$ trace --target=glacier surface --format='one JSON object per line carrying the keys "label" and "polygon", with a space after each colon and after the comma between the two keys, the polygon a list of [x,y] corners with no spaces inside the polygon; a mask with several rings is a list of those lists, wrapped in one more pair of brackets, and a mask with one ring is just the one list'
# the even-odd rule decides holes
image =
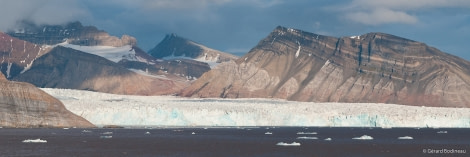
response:
{"label": "glacier surface", "polygon": [[327,103],[297,102],[273,99],[216,99],[186,98],[170,96],[139,96],[119,95],[77,90],[44,88],[41,89],[62,101],[67,109],[78,115],[83,117],[98,126],[107,125],[136,126],[251,126],[308,126],[331,127],[431,127],[437,128],[442,127],[470,127],[470,108],[450,108],[428,107],[409,106],[390,104],[360,103]]}

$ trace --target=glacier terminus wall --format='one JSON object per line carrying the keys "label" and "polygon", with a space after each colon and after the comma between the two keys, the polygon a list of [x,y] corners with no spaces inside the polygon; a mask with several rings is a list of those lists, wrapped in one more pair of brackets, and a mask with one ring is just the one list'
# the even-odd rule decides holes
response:
{"label": "glacier terminus wall", "polygon": [[328,103],[298,102],[273,99],[215,99],[185,98],[169,96],[134,96],[118,95],[76,90],[62,89],[41,89],[63,102],[67,109],[98,126],[109,125],[132,126],[180,126],[184,127],[199,126],[307,126],[330,127],[454,127],[470,127],[470,108],[453,108],[408,106],[391,104],[359,103]]}

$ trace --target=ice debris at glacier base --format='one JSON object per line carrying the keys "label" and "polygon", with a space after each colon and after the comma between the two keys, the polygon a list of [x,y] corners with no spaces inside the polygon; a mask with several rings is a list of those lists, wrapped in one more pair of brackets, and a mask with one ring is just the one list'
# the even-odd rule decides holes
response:
{"label": "ice debris at glacier base", "polygon": [[297,142],[288,143],[282,142],[280,142],[275,145],[280,146],[300,146],[301,144]]}
{"label": "ice debris at glacier base", "polygon": [[[274,99],[215,99],[187,98],[168,96],[140,96],[118,95],[86,91],[63,89],[47,89],[41,89],[62,101],[67,109],[99,126],[109,125],[130,126],[314,126],[337,127],[382,127],[386,128],[393,127],[431,127],[435,128],[444,127],[470,127],[470,108],[453,108],[423,107],[387,104],[363,103],[327,103],[297,102]],[[108,101],[118,99],[123,101]]]}
{"label": "ice debris at glacier base", "polygon": [[398,137],[398,139],[403,140],[411,140],[414,138],[409,136],[408,136],[404,136],[402,137]]}
{"label": "ice debris at glacier base", "polygon": [[351,139],[360,140],[373,140],[373,137],[366,135],[364,135],[360,137],[355,137]]}
{"label": "ice debris at glacier base", "polygon": [[21,142],[26,143],[47,143],[47,140],[42,140],[38,138],[39,139],[30,139],[24,140]]}

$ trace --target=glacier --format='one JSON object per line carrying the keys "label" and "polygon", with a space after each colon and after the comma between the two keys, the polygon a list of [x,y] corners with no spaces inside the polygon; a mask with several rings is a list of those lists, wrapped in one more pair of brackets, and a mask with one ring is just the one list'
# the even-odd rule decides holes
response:
{"label": "glacier", "polygon": [[78,90],[42,88],[42,90],[62,101],[66,108],[72,112],[86,119],[97,126],[111,125],[130,126],[181,126],[185,127],[208,126],[306,126],[329,127],[381,127],[385,128],[396,127],[424,127],[443,128],[447,127],[470,128],[470,108],[452,108],[432,107],[410,106],[391,104],[363,103],[330,103],[298,102],[275,99],[246,98],[240,99],[194,98],[187,98],[172,96],[140,96],[120,95]]}

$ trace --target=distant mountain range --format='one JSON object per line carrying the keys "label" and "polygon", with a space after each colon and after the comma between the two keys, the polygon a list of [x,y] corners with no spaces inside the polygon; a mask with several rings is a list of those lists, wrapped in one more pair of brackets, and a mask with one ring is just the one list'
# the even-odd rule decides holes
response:
{"label": "distant mountain range", "polygon": [[37,26],[29,24],[12,32],[0,33],[0,69],[9,80],[28,82],[40,87],[80,89],[107,93],[141,95],[177,95],[193,97],[250,98],[278,98],[299,101],[328,102],[340,102],[389,103],[424,106],[469,107],[470,101],[470,62],[443,52],[419,42],[383,33],[370,33],[358,36],[335,38],[279,26],[242,58],[207,47],[198,43],[173,34],[168,34],[163,40],[147,53],[137,46],[137,41],[132,36],[115,37],[92,26],[82,26],[78,21],[62,26]]}
{"label": "distant mountain range", "polygon": [[[39,87],[80,89],[118,94],[147,95],[165,95],[177,93],[189,85],[191,81],[196,79],[211,68],[209,64],[215,65],[221,62],[237,59],[237,57],[212,49],[183,38],[175,37],[180,40],[169,40],[165,39],[155,48],[172,46],[183,47],[189,43],[193,49],[182,50],[177,51],[186,54],[206,53],[206,58],[201,58],[201,55],[191,56],[176,56],[163,51],[157,52],[153,51],[151,55],[136,46],[137,42],[134,37],[125,35],[120,38],[111,36],[107,33],[92,26],[83,26],[78,21],[64,25],[52,26],[48,25],[38,26],[26,23],[20,28],[6,34],[1,32],[0,46],[2,61],[0,65],[0,70],[11,80],[31,83]],[[160,58],[151,56],[159,56]]]}
{"label": "distant mountain range", "polygon": [[387,103],[424,106],[470,107],[470,63],[458,57],[440,51],[423,43],[383,33],[370,33],[358,36],[335,38],[279,26],[265,38],[258,43],[249,53],[235,61],[223,63],[202,76],[189,87],[180,92],[182,96],[199,97],[243,98],[250,97],[278,98],[299,101],[329,102],[376,103]]}
{"label": "distant mountain range", "polygon": [[[164,40],[163,42],[172,46],[181,47],[177,44],[195,43],[193,48],[200,49],[214,58],[202,58],[198,56],[167,56],[158,54],[163,52],[154,52],[153,55],[161,56],[167,58],[156,58],[139,48],[134,37],[125,35],[120,38],[111,36],[107,33],[92,26],[83,26],[78,22],[52,26],[48,25],[38,26],[26,23],[22,27],[7,33],[0,32],[0,118],[0,127],[94,127],[91,123],[65,109],[64,105],[59,101],[36,87],[77,89],[117,94],[136,95],[172,95],[189,86],[191,82],[199,77],[211,68],[209,64],[214,65],[237,58],[227,54],[211,49],[191,41],[175,43]],[[186,54],[195,53],[180,51]],[[162,44],[158,46],[169,47]],[[230,59],[224,58],[229,55]]]}

